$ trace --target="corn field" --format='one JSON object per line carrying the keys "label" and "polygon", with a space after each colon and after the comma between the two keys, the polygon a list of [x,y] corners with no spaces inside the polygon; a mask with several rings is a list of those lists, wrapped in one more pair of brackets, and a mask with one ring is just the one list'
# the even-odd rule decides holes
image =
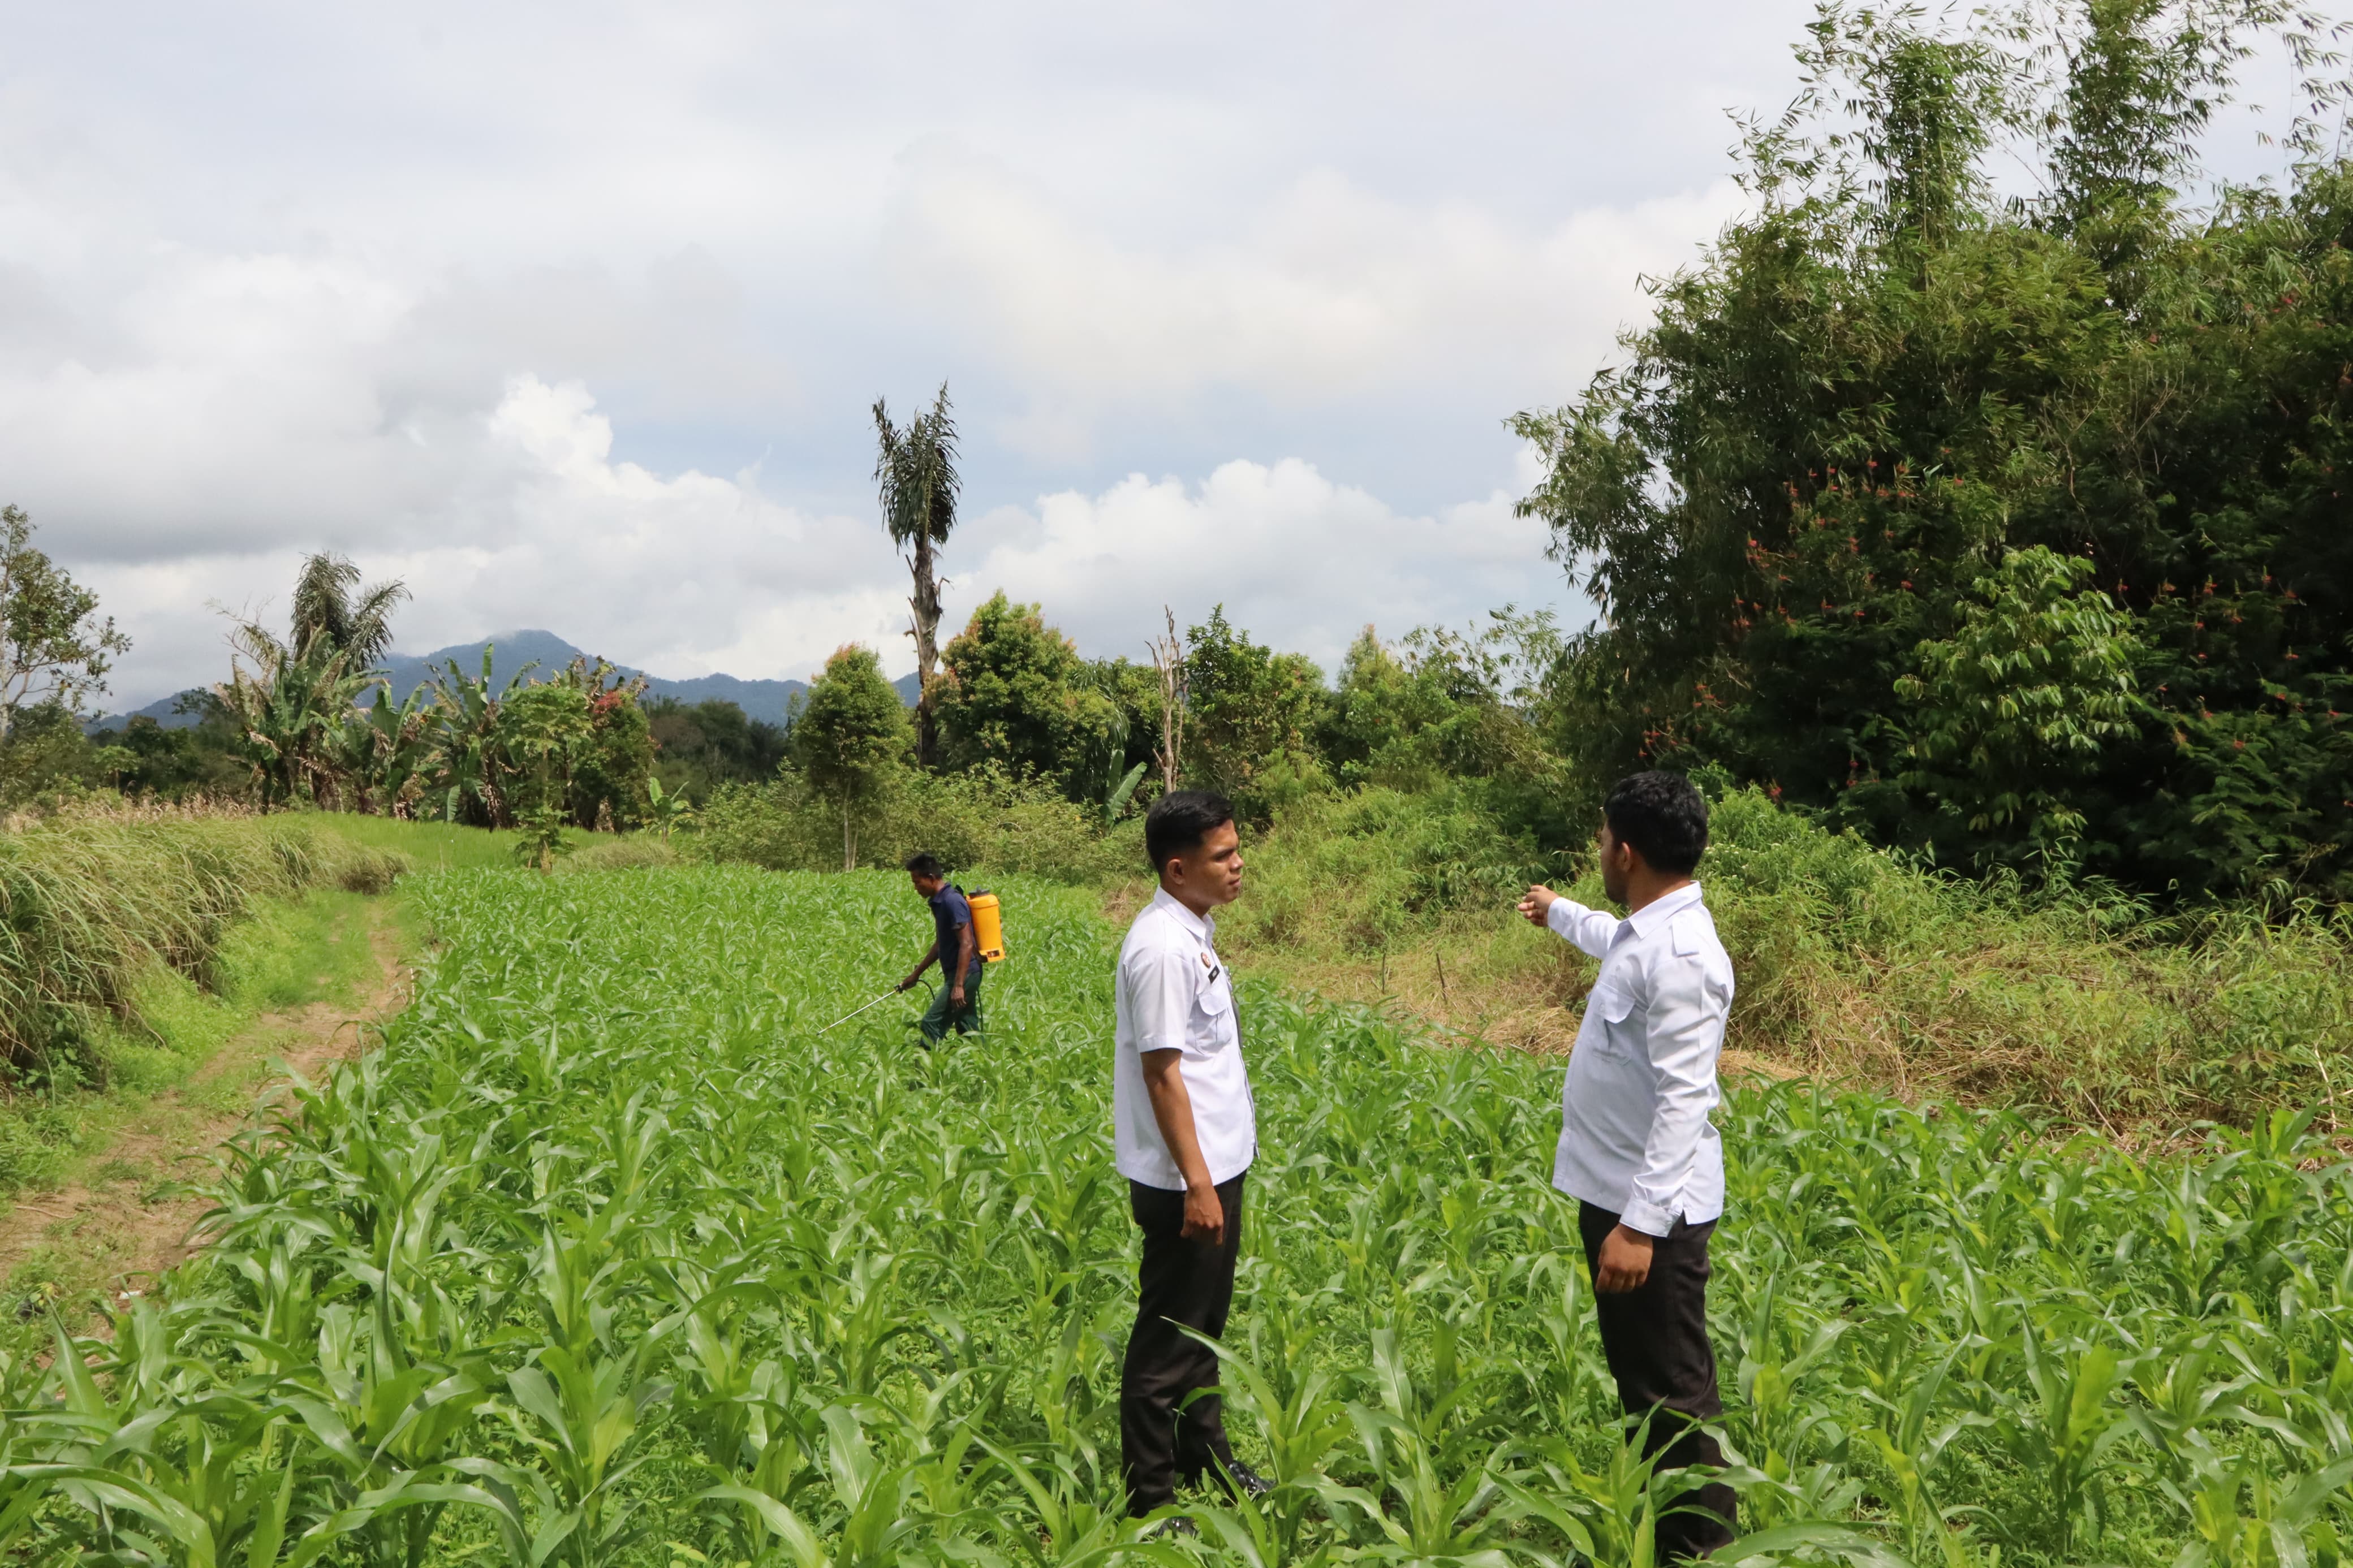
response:
{"label": "corn field", "polygon": [[[1120,1515],[1115,1383],[1134,1303],[1134,1236],[1106,1146],[1110,930],[1083,896],[1039,884],[1004,884],[1013,957],[990,982],[991,1036],[923,1054],[891,1007],[824,1036],[818,1027],[887,985],[929,937],[923,911],[898,879],[677,868],[548,879],[512,870],[434,874],[411,886],[441,944],[376,1054],[291,1099],[226,1161],[208,1250],[90,1338],[61,1323],[53,1352],[6,1364],[0,1550],[8,1561],[268,1568],[268,1564],[1089,1568],[1123,1559],[1314,1568],[1353,1562],[1647,1565],[1647,1511],[1672,1504],[1630,1447],[1594,1333],[1571,1206],[1549,1190],[1558,1060],[1430,1047],[1384,1017],[1243,990],[1261,1130],[1226,1381],[1237,1447],[1276,1488],[1260,1501],[1192,1500],[1199,1542],[1149,1541]],[[2353,1204],[2343,1167],[2288,1117],[2148,1159],[2000,1115],[1937,1111],[1784,1087],[1739,1090],[1723,1114],[1733,1183],[1711,1300],[1748,1561],[2333,1566],[2353,1474]]]}

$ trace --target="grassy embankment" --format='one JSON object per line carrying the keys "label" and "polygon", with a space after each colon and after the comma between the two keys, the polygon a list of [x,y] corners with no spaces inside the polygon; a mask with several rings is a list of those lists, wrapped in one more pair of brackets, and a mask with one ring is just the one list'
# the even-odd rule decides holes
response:
{"label": "grassy embankment", "polygon": [[[262,1016],[286,1013],[312,1001],[350,999],[374,973],[365,896],[385,889],[419,847],[462,858],[470,847],[460,840],[394,844],[396,836],[317,818],[134,813],[64,817],[0,837],[0,1050],[7,1067],[0,1098],[0,1193],[55,1184],[120,1128],[141,1124],[155,1096],[185,1082]],[[250,1085],[230,1074],[216,1087],[216,1097],[249,1100]]]}

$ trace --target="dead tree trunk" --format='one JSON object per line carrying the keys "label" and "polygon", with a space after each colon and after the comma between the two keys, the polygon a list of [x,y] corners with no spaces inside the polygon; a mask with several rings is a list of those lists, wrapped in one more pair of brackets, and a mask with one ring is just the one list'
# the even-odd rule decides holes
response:
{"label": "dead tree trunk", "polygon": [[1166,793],[1176,791],[1181,767],[1181,746],[1187,689],[1184,648],[1174,621],[1173,611],[1164,605],[1166,629],[1165,637],[1154,640],[1150,646],[1154,666],[1159,679],[1161,703],[1161,742],[1155,752]]}

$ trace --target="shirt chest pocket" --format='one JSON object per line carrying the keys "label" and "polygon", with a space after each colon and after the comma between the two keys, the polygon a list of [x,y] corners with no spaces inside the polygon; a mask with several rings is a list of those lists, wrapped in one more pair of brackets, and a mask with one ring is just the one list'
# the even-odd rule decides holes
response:
{"label": "shirt chest pocket", "polygon": [[1601,1054],[1614,1058],[1637,1056],[1645,1035],[1646,1011],[1630,976],[1622,972],[1605,975],[1597,984],[1588,1005],[1589,1013],[1601,1026],[1594,1037]]}
{"label": "shirt chest pocket", "polygon": [[1226,1048],[1233,1034],[1231,1016],[1233,1004],[1230,988],[1222,976],[1211,978],[1205,975],[1195,998],[1192,1017],[1187,1034],[1187,1054],[1209,1057]]}

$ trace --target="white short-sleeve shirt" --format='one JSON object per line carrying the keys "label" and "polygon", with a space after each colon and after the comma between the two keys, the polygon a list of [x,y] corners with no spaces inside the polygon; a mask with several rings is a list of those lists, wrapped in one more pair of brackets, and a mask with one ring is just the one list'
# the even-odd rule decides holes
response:
{"label": "white short-sleeve shirt", "polygon": [[1722,1215],[1725,1184],[1721,1140],[1709,1117],[1720,1098],[1716,1071],[1735,987],[1734,973],[1696,882],[1662,896],[1624,921],[1561,898],[1546,910],[1550,930],[1601,961],[1563,1082],[1563,1124],[1553,1175],[1556,1189],[1617,1215],[1629,1228],[1655,1237],[1668,1236],[1678,1218],[1696,1225]]}
{"label": "white short-sleeve shirt", "polygon": [[1195,1133],[1212,1182],[1219,1184],[1247,1171],[1256,1152],[1254,1105],[1242,1055],[1230,976],[1213,949],[1214,925],[1161,889],[1134,921],[1121,952],[1116,976],[1113,1111],[1116,1170],[1133,1181],[1164,1190],[1183,1190],[1185,1183],[1160,1131],[1143,1077],[1142,1054],[1171,1049],[1180,1051],[1179,1068],[1192,1108]]}

